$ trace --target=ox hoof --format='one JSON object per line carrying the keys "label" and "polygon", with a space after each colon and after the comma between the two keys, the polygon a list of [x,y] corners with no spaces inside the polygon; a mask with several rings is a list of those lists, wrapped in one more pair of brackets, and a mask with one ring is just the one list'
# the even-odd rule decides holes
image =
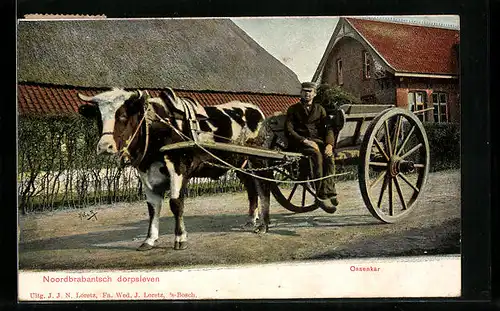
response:
{"label": "ox hoof", "polygon": [[258,227],[254,229],[254,233],[261,234],[267,233],[268,229],[266,225],[259,225]]}
{"label": "ox hoof", "polygon": [[137,251],[145,251],[153,249],[153,246],[146,243],[144,243],[139,247],[138,246]]}
{"label": "ox hoof", "polygon": [[252,229],[256,227],[256,224],[254,223],[255,222],[249,221],[243,225],[243,228],[246,229]]}
{"label": "ox hoof", "polygon": [[174,244],[174,250],[183,250],[187,248],[187,242],[177,242],[177,240]]}

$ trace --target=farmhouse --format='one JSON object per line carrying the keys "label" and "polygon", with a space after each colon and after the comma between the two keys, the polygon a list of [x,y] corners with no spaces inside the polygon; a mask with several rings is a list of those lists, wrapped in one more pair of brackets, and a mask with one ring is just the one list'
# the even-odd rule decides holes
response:
{"label": "farmhouse", "polygon": [[460,118],[459,95],[459,61],[458,56],[459,30],[405,24],[375,20],[341,17],[336,27],[313,78],[316,82],[341,87],[365,103],[389,103],[415,111],[427,110],[419,115],[420,120],[428,122],[458,122]]}
{"label": "farmhouse", "polygon": [[93,20],[86,19],[60,20],[20,20],[18,26],[18,112],[21,116],[33,114],[56,115],[76,113],[78,105],[82,103],[76,95],[77,91],[91,96],[109,87],[137,88],[150,91],[153,96],[166,87],[173,88],[179,95],[192,97],[204,105],[214,105],[233,100],[249,101],[259,105],[267,115],[284,110],[297,101],[300,90],[300,82],[295,74],[267,52],[229,19],[145,19],[115,20],[101,18]]}
{"label": "farmhouse", "polygon": [[[201,105],[210,106],[236,100],[258,104],[267,116],[284,111],[299,99],[300,83],[295,74],[261,47],[229,19],[108,19],[102,16],[92,18],[87,16],[57,16],[63,20],[55,20],[45,15],[36,15],[18,22],[18,136],[19,206],[23,212],[61,205],[75,206],[141,199],[143,195],[141,184],[136,182],[136,172],[130,169],[119,170],[112,159],[98,157],[95,151],[98,135],[96,126],[79,117],[78,106],[84,103],[76,94],[94,95],[112,87],[147,90],[152,96],[157,96],[163,88],[173,88],[178,96],[195,98]],[[210,189],[241,189],[241,185],[233,183],[232,175],[221,179]],[[204,192],[206,180],[199,180],[188,191],[188,196]]]}

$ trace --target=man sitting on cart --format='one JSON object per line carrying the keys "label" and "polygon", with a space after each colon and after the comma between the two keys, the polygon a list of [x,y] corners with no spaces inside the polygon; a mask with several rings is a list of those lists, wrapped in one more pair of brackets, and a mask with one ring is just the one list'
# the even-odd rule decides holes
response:
{"label": "man sitting on cart", "polygon": [[[288,139],[289,149],[302,153],[308,156],[312,159],[313,171],[313,178],[319,178],[333,174],[334,172],[333,150],[335,139],[333,129],[327,124],[327,115],[325,110],[319,103],[313,103],[313,100],[316,95],[317,84],[312,82],[305,82],[301,84],[301,101],[289,107],[286,115],[285,132]],[[333,178],[328,178],[315,182],[316,192],[321,207],[326,211],[330,213],[334,213],[338,204],[337,195],[335,185]]]}

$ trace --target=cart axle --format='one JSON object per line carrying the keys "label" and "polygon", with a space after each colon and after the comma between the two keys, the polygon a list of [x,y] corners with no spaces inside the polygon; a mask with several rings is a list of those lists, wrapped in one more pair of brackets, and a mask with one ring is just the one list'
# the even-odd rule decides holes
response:
{"label": "cart axle", "polygon": [[395,156],[393,156],[390,161],[389,166],[389,172],[392,177],[396,176],[400,173],[413,173],[415,170],[415,166],[413,161],[408,161],[404,160],[399,157]]}

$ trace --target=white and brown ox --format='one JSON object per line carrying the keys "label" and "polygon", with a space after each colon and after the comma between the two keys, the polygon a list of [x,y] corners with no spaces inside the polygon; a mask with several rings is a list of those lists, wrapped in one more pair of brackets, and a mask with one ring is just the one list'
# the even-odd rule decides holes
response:
{"label": "white and brown ox", "polygon": [[[184,141],[186,136],[192,137],[192,123],[187,121],[196,118],[199,126],[198,139],[219,142],[245,143],[257,137],[264,120],[263,112],[254,104],[235,101],[212,107],[204,107],[189,98],[179,97],[169,88],[158,97],[151,97],[145,92],[114,88],[91,97],[78,94],[83,101],[88,102],[79,106],[79,113],[85,116],[97,118],[102,132],[97,148],[98,154],[118,155],[124,163],[135,167],[145,188],[149,215],[149,227],[147,237],[137,250],[150,250],[159,236],[159,217],[166,190],[170,189],[170,207],[175,218],[175,232],[174,249],[186,249],[187,235],[183,219],[184,205],[184,191],[190,177],[206,177],[217,178],[226,173],[227,169],[210,165],[206,162],[215,162],[210,155],[199,149],[181,149],[164,152],[159,151],[161,147],[173,143]],[[270,191],[268,185],[239,172],[238,176],[245,186],[249,201],[249,224],[253,225],[256,233],[264,233],[268,231]],[[238,167],[244,164],[245,158],[224,152],[215,152],[218,156]],[[257,211],[260,197],[260,218]]]}

